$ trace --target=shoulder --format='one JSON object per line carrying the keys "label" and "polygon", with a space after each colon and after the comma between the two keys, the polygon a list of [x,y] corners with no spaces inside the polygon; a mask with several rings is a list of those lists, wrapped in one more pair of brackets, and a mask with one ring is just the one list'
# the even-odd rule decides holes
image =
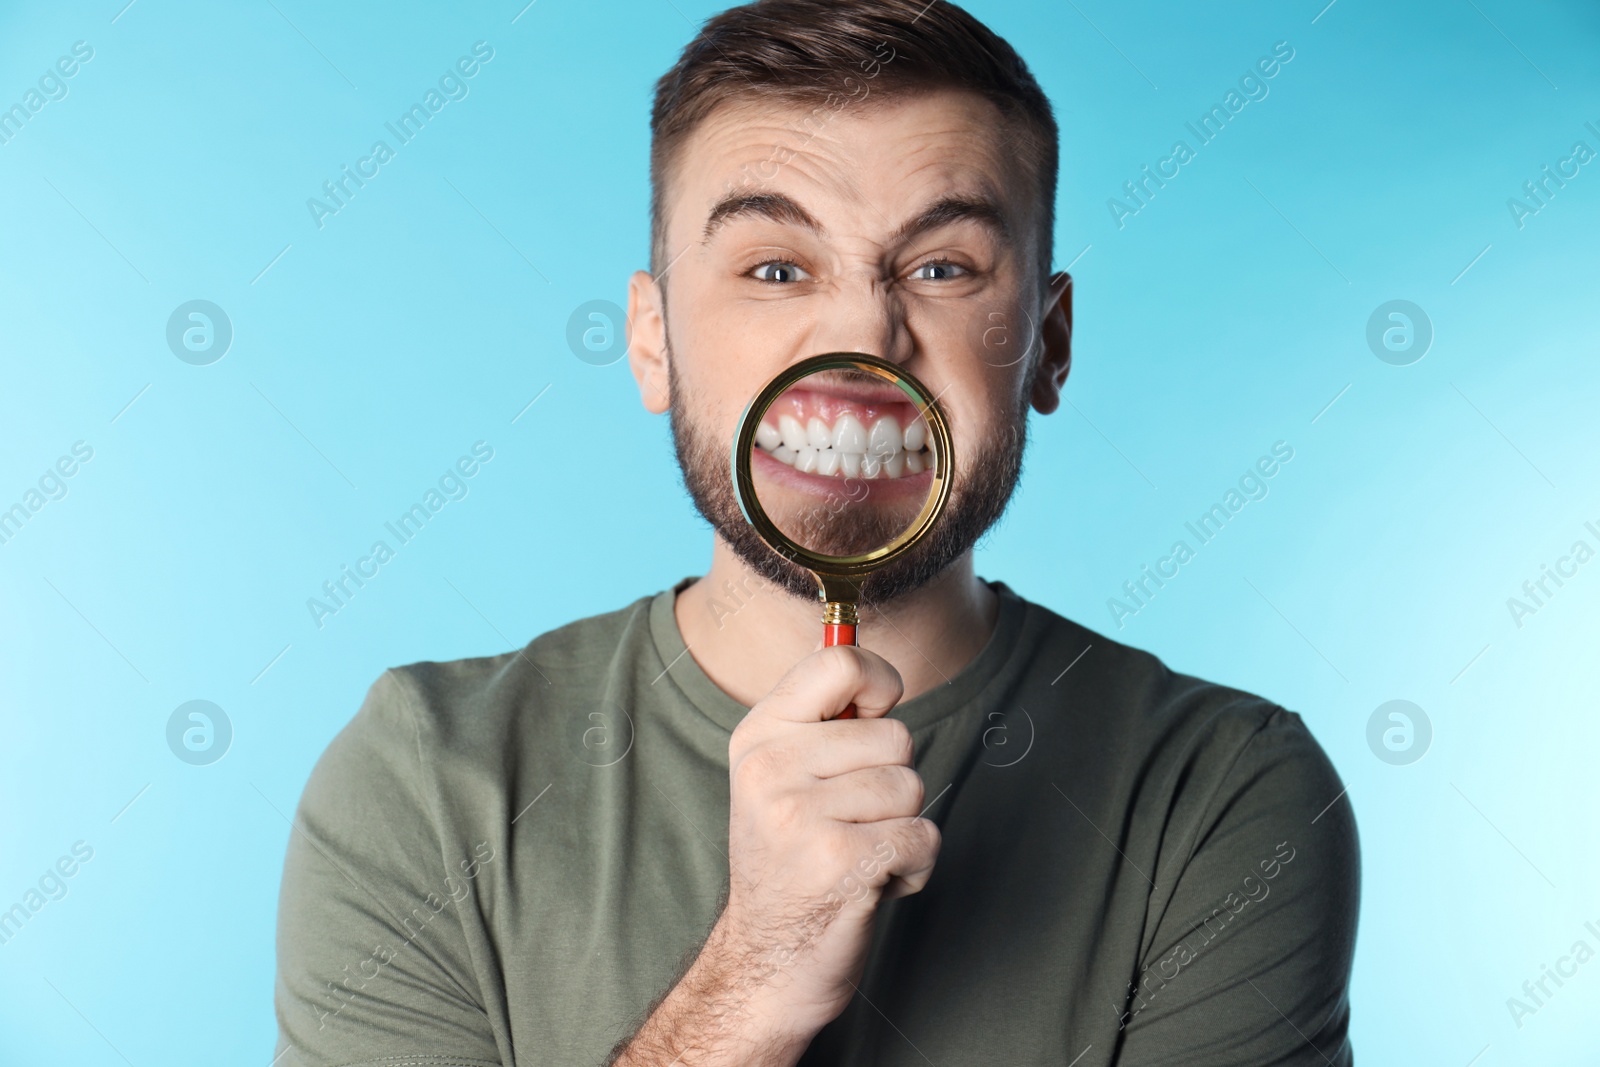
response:
{"label": "shoulder", "polygon": [[[1143,951],[1166,950],[1201,923],[1254,894],[1274,893],[1271,921],[1248,924],[1258,934],[1280,945],[1311,945],[1330,977],[1347,976],[1359,898],[1360,863],[1357,827],[1341,776],[1299,714],[1261,695],[1173,670],[1154,655],[1091,631],[1037,604],[1029,604],[1030,623],[1041,628],[1040,654],[1055,662],[1033,671],[1029,685],[1051,693],[1040,700],[1067,729],[1059,731],[1053,777],[1069,766],[1088,784],[1079,800],[1102,828],[1122,827],[1118,849],[1136,860],[1151,879]],[[1270,958],[1273,948],[1240,939],[1239,948]],[[1327,996],[1334,1001],[1343,986],[1334,981]],[[1082,658],[1062,676],[1058,673],[1079,653]]]}
{"label": "shoulder", "polygon": [[1240,746],[1265,727],[1304,731],[1304,724],[1280,705],[1255,693],[1173,670],[1157,655],[1121,642],[1086,627],[1042,605],[1019,597],[1026,609],[1024,627],[1037,633],[1037,653],[1061,662],[1052,677],[1047,662],[1038,669],[1063,702],[1079,705],[1088,703],[1114,713],[1115,725],[1130,734],[1172,742],[1202,738],[1214,744]]}
{"label": "shoulder", "polygon": [[550,708],[562,706],[582,692],[600,687],[618,662],[637,653],[637,641],[648,640],[648,614],[653,594],[619,609],[575,620],[538,636],[522,648],[486,656],[440,661],[420,661],[390,668],[375,682],[371,693],[402,708],[423,738],[440,743],[467,742],[476,737],[497,735],[511,723]]}
{"label": "shoulder", "polygon": [[[1155,655],[1089,629],[1037,603],[1026,602],[1026,626],[1038,630],[1037,656],[1047,661],[1033,670],[1032,686],[1048,691],[1047,703],[1072,729],[1078,743],[1088,736],[1126,788],[1171,815],[1186,810],[1196,830],[1242,804],[1276,812],[1281,819],[1311,821],[1345,789],[1327,755],[1300,715],[1265,696],[1174,670]],[[1326,820],[1343,821],[1347,816],[1330,813]]]}
{"label": "shoulder", "polygon": [[419,661],[388,668],[370,685],[358,710],[323,753],[307,787],[308,799],[330,790],[344,798],[357,791],[375,795],[439,791],[431,780],[475,778],[513,757],[525,735],[541,731],[563,709],[585,705],[585,696],[603,688],[618,663],[638,657],[640,641],[649,642],[648,613],[653,594],[616,610],[576,620],[538,636],[522,648],[491,655],[439,661]]}

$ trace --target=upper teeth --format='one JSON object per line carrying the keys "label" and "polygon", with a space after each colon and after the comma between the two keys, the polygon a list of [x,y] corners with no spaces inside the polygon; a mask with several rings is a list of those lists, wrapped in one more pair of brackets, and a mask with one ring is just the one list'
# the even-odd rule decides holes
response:
{"label": "upper teeth", "polygon": [[893,414],[876,418],[869,430],[855,415],[844,413],[831,428],[820,418],[813,416],[804,425],[792,414],[781,414],[776,424],[764,419],[758,426],[755,443],[771,456],[804,472],[831,476],[896,478],[932,467],[934,460],[927,446],[926,424],[919,418],[903,429]]}

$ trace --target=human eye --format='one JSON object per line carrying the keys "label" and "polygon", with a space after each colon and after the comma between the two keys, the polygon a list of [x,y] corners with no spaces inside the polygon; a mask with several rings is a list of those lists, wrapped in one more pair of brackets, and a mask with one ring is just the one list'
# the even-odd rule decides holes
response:
{"label": "human eye", "polygon": [[810,275],[801,267],[791,261],[773,260],[759,264],[748,272],[748,276],[765,283],[778,285],[789,284],[809,279]]}
{"label": "human eye", "polygon": [[947,260],[934,260],[921,265],[914,270],[910,277],[915,280],[945,281],[962,277],[970,273],[966,267]]}

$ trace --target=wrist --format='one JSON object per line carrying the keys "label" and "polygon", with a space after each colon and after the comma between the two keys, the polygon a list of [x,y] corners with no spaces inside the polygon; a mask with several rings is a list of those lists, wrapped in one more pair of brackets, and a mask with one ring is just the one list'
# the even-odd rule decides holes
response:
{"label": "wrist", "polygon": [[669,1063],[684,1067],[794,1067],[821,1026],[809,1026],[787,1006],[772,984],[782,967],[769,954],[752,948],[749,940],[737,934],[725,915],[718,922],[692,965],[688,968],[614,1062],[615,1067],[663,1067]]}
{"label": "wrist", "polygon": [[[786,955],[776,946],[760,947],[724,912],[679,987],[706,1009],[706,1022],[752,1058],[739,1062],[794,1064],[826,1019],[812,1025],[784,995]],[[769,1050],[780,1055],[769,1058],[764,1054]],[[794,1055],[785,1059],[782,1054],[792,1049]]]}

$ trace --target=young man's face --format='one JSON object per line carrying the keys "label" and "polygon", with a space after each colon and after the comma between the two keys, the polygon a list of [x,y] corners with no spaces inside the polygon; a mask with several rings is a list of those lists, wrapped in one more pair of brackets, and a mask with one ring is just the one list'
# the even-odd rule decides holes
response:
{"label": "young man's face", "polygon": [[725,104],[688,137],[668,187],[663,275],[635,274],[630,295],[630,357],[647,409],[672,412],[674,435],[688,485],[702,513],[747,562],[804,598],[816,595],[811,577],[778,561],[745,524],[732,494],[727,457],[739,415],[754,395],[782,369],[810,355],[839,351],[875,354],[905,367],[933,391],[948,417],[955,455],[952,498],[934,535],[863,590],[869,599],[886,600],[928,580],[965,552],[1003,510],[1019,472],[1028,404],[1051,412],[1069,364],[1070,298],[1066,276],[1049,279],[1040,272],[1035,185],[1007,145],[998,109],[974,93],[929,91],[834,109],[769,102]]}

